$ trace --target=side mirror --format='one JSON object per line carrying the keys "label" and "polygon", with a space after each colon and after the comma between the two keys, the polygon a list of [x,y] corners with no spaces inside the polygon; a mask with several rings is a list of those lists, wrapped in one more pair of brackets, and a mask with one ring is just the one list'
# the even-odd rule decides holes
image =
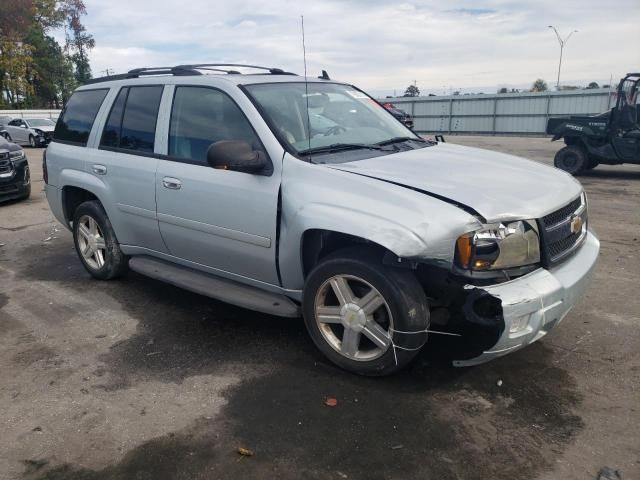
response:
{"label": "side mirror", "polygon": [[249,173],[260,173],[268,164],[266,156],[263,152],[253,150],[250,144],[243,141],[229,140],[221,140],[210,145],[207,151],[207,161],[210,166],[217,169],[225,169]]}

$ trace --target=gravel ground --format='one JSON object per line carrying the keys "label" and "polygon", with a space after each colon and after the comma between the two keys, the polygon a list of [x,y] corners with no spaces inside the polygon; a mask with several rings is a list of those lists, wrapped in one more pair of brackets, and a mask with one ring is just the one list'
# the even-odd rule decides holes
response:
{"label": "gravel ground", "polygon": [[[636,290],[640,285],[640,168],[635,166],[601,167],[580,179],[589,194],[591,223],[603,242],[599,266],[588,294],[553,333],[528,348],[480,367],[456,370],[422,354],[409,370],[385,379],[360,378],[335,369],[315,350],[301,322],[271,317],[227,305],[133,274],[115,283],[91,280],[76,258],[70,233],[54,221],[42,192],[41,150],[27,149],[35,183],[31,200],[0,205],[0,407],[3,429],[0,439],[0,478],[53,480],[282,478],[291,479],[593,479],[604,465],[620,469],[625,480],[640,478],[640,299]],[[447,141],[507,152],[549,163],[559,145],[540,138],[449,137]],[[252,450],[253,456],[238,456],[239,446]],[[337,398],[337,407],[326,407],[325,398]]]}

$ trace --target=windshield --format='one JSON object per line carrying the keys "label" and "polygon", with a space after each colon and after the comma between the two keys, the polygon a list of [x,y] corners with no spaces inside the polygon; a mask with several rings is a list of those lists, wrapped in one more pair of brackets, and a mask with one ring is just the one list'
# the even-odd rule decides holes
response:
{"label": "windshield", "polygon": [[27,121],[30,127],[39,127],[54,126],[55,124],[54,122],[48,119],[31,119]]}
{"label": "windshield", "polygon": [[305,86],[305,82],[247,85],[246,88],[262,110],[279,137],[286,142],[300,155],[321,155],[335,152],[329,147],[347,147],[364,148],[401,141],[406,141],[417,144],[414,148],[420,148],[422,140],[397,120],[378,103],[363,93],[347,85],[311,82]]}

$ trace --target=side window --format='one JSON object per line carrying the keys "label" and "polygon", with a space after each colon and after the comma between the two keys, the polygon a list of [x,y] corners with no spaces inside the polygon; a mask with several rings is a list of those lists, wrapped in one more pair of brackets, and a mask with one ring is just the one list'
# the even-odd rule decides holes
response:
{"label": "side window", "polygon": [[86,147],[86,145],[97,114],[109,89],[99,89],[97,90],[87,90],[75,92],[68,101],[56,125],[53,137],[56,140],[78,144]]}
{"label": "side window", "polygon": [[10,122],[9,123],[10,126],[19,126],[21,122],[21,120],[15,119],[17,120],[13,120]]}
{"label": "side window", "polygon": [[247,142],[256,150],[264,150],[251,126],[241,110],[227,94],[215,89],[203,87],[176,87],[171,114],[169,134],[169,156],[194,162],[206,164],[206,154],[210,144],[223,140],[239,140]]}
{"label": "side window", "polygon": [[104,128],[100,144],[101,147],[119,148],[120,144],[122,118],[125,104],[129,89],[128,87],[124,87],[120,91],[114,103]]}
{"label": "side window", "polygon": [[152,153],[154,149],[154,141],[158,111],[163,90],[163,86],[143,86],[139,87],[124,87],[119,93],[113,105],[103,132],[100,147],[115,148],[138,152]]}

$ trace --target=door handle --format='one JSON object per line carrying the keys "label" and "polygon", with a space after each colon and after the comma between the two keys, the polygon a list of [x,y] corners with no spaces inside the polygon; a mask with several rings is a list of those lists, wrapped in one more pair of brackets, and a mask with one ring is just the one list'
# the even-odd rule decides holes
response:
{"label": "door handle", "polygon": [[181,188],[182,184],[180,180],[170,177],[164,177],[162,181],[164,187],[168,189],[172,189],[177,190]]}
{"label": "door handle", "polygon": [[107,172],[107,167],[103,165],[98,164],[94,164],[93,166],[92,164],[92,170],[95,174],[100,175],[105,175]]}

